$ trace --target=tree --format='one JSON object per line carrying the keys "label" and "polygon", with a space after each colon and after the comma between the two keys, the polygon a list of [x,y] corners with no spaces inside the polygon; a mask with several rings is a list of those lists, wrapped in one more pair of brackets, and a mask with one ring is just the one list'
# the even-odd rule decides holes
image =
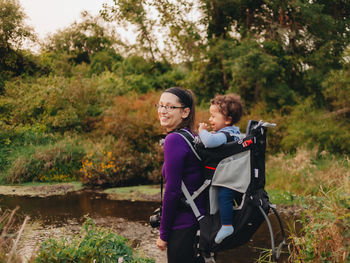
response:
{"label": "tree", "polygon": [[[117,22],[119,26],[127,26],[133,28],[133,32],[137,35],[137,44],[133,47],[135,53],[142,53],[146,58],[150,58],[154,63],[158,60],[170,61],[174,62],[185,61],[188,65],[201,56],[203,45],[205,40],[202,36],[205,31],[200,28],[201,24],[197,5],[191,1],[181,0],[176,1],[162,0],[155,1],[151,0],[114,0],[114,6],[105,6],[101,13],[106,20],[110,21],[112,20]],[[197,18],[193,19],[194,11]],[[163,46],[162,50],[159,46]]]}
{"label": "tree", "polygon": [[0,0],[0,71],[4,80],[11,74],[19,75],[29,68],[25,66],[28,64],[35,64],[35,62],[20,50],[24,40],[35,40],[35,36],[31,28],[25,24],[24,19],[25,21],[26,16],[17,0]]}
{"label": "tree", "polygon": [[54,54],[54,56],[65,57],[71,64],[90,63],[91,59],[93,55],[104,50],[109,50],[113,49],[113,45],[117,42],[118,37],[113,29],[104,25],[100,16],[93,17],[88,12],[84,11],[82,14],[82,23],[75,22],[66,28],[48,37],[42,47],[42,52]]}
{"label": "tree", "polygon": [[332,70],[327,76],[325,80],[322,84],[324,88],[323,93],[327,102],[328,108],[332,111],[335,116],[348,118],[350,115],[350,100],[349,96],[350,92],[350,61],[349,63],[350,48],[345,52],[344,57],[347,58],[343,60],[343,65],[341,69],[337,70]]}
{"label": "tree", "polygon": [[17,0],[0,0],[0,47],[6,50],[12,49],[16,49],[20,48],[24,40],[28,38],[33,38],[34,36],[32,32],[32,28],[26,25],[24,21],[26,17],[25,13],[23,12],[22,8]]}
{"label": "tree", "polygon": [[[179,1],[163,0],[115,0],[112,9],[105,9],[105,14],[111,12],[118,21],[126,21],[138,27],[140,44],[143,45],[147,41],[154,58],[155,51],[161,53],[158,57],[172,56],[171,47],[175,47],[177,61],[167,57],[171,62],[183,61],[195,74],[197,83],[190,82],[201,99],[207,100],[216,93],[223,93],[229,90],[244,91],[246,99],[252,103],[262,100],[272,103],[272,107],[279,108],[285,103],[294,103],[297,96],[306,97],[315,94],[318,101],[323,102],[322,84],[329,70],[341,68],[341,58],[344,50],[350,43],[350,2],[342,0],[290,0],[286,1],[278,0],[198,0],[191,4],[184,0]],[[151,47],[157,47],[157,38],[151,37],[155,28],[165,33],[168,42],[163,51]],[[256,55],[242,53],[244,46],[253,48],[252,53],[257,52]],[[233,52],[226,52],[225,47],[230,47]],[[260,66],[253,64],[263,61]],[[196,14],[192,19],[188,14]],[[247,61],[239,66],[239,61]],[[276,99],[282,95],[283,99]],[[246,79],[245,85],[241,85]]]}

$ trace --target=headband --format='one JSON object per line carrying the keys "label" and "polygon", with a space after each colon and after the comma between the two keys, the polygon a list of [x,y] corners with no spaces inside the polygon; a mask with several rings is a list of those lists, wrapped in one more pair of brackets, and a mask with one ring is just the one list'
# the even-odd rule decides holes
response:
{"label": "headband", "polygon": [[177,87],[172,87],[164,91],[165,92],[171,93],[175,95],[179,98],[181,103],[186,107],[192,108],[193,101],[192,97],[190,93],[184,89]]}

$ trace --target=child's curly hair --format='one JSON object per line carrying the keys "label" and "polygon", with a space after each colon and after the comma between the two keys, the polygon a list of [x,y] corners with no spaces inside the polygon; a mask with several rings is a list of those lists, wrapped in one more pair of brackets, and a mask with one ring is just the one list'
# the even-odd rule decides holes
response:
{"label": "child's curly hair", "polygon": [[232,125],[238,123],[241,118],[243,114],[243,104],[239,95],[231,93],[232,94],[221,95],[217,95],[210,101],[211,105],[215,105],[217,106],[220,113],[227,117],[231,117],[232,119],[231,123],[229,124]]}

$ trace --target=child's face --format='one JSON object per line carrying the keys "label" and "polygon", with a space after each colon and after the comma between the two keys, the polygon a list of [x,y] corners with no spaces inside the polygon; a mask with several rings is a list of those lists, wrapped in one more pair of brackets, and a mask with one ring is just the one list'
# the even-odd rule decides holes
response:
{"label": "child's face", "polygon": [[230,118],[228,118],[221,113],[218,108],[217,105],[211,105],[209,111],[210,111],[210,115],[209,122],[212,128],[215,132],[225,127],[230,125],[231,121],[230,122]]}

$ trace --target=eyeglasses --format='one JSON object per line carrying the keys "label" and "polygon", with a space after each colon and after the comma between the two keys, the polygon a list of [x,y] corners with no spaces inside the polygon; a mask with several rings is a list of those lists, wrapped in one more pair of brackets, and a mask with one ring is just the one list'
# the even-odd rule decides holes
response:
{"label": "eyeglasses", "polygon": [[163,109],[168,112],[171,112],[175,110],[175,109],[182,108],[186,108],[183,106],[169,106],[156,104],[155,107],[158,111],[161,111]]}

